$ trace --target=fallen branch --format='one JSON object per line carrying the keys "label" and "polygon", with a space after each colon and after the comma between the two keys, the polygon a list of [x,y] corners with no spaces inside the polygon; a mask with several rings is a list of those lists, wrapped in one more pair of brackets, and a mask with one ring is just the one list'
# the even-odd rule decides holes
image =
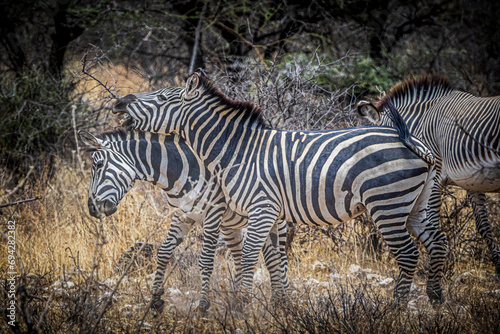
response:
{"label": "fallen branch", "polygon": [[41,199],[43,197],[39,196],[33,198],[21,200],[9,203],[3,204],[0,205],[0,208],[2,208],[19,204],[27,202],[29,202]]}
{"label": "fallen branch", "polygon": [[[34,167],[32,166],[30,166],[29,170],[25,177],[14,189],[10,191],[6,194],[1,197],[0,196],[0,200],[2,200],[13,194],[24,185],[24,184],[30,175],[33,171]],[[8,206],[10,205],[5,205]],[[0,208],[2,207],[1,205]]]}

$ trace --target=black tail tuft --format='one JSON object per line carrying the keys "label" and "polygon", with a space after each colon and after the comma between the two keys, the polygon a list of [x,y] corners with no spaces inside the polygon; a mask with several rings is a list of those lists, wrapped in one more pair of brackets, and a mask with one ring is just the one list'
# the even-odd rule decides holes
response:
{"label": "black tail tuft", "polygon": [[413,139],[405,122],[398,111],[393,104],[391,99],[387,99],[387,114],[393,123],[403,144],[428,164],[434,166],[435,160],[434,156],[430,150],[421,143],[418,145]]}

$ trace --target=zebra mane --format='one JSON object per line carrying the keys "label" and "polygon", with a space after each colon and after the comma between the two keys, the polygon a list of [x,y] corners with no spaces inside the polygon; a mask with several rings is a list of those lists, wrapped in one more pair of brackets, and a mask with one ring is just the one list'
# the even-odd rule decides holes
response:
{"label": "zebra mane", "polygon": [[260,107],[256,105],[251,102],[243,101],[236,101],[231,99],[224,95],[221,91],[216,88],[211,80],[202,73],[198,73],[200,80],[201,84],[205,90],[205,92],[217,99],[219,103],[232,109],[239,114],[243,114],[242,122],[243,121],[250,119],[250,123],[255,125],[259,125],[269,129],[269,126],[265,120],[263,115],[263,111]]}
{"label": "zebra mane", "polygon": [[128,131],[123,128],[115,128],[115,129],[107,131],[101,133],[96,135],[96,137],[102,140],[110,141],[112,142],[117,141],[121,141],[130,140],[131,136],[133,136],[135,131],[136,132],[140,132],[136,130],[130,131]]}
{"label": "zebra mane", "polygon": [[388,101],[391,100],[397,108],[418,102],[423,102],[447,95],[455,89],[447,78],[442,76],[432,74],[416,77],[409,77],[404,81],[397,84],[392,87],[389,92],[380,99],[377,106],[381,111],[389,108]]}

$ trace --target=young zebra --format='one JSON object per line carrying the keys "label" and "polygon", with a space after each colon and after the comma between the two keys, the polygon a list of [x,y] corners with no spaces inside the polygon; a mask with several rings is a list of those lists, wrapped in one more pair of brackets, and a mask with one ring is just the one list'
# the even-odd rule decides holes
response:
{"label": "young zebra", "polygon": [[[442,292],[440,284],[447,245],[445,236],[427,220],[425,211],[432,179],[428,164],[406,147],[392,128],[363,127],[323,131],[287,131],[269,128],[262,119],[261,109],[249,103],[231,101],[222,94],[204,77],[195,73],[188,78],[185,88],[166,88],[154,92],[128,95],[115,105],[115,111],[129,114],[133,119],[135,128],[156,133],[177,133],[182,136],[208,169],[217,176],[229,206],[233,211],[249,217],[248,233],[243,249],[242,267],[243,273],[242,287],[245,292],[251,289],[257,256],[274,222],[278,219],[314,225],[331,225],[350,220],[368,210],[395,257],[400,270],[395,289],[395,297],[402,301],[407,299],[418,259],[418,251],[412,240],[410,233],[421,241],[430,253],[431,263],[427,292],[433,302],[442,302]],[[403,122],[398,130],[403,139],[411,139]],[[420,142],[413,137],[412,145],[424,150]]]}
{"label": "young zebra", "polygon": [[[241,276],[242,228],[246,227],[248,219],[228,210],[219,185],[213,181],[209,171],[202,165],[182,138],[174,135],[160,135],[135,131],[118,130],[104,133],[96,137],[87,132],[79,131],[80,138],[94,151],[88,203],[90,215],[99,218],[113,214],[121,200],[132,187],[136,179],[145,180],[159,186],[166,191],[169,205],[178,209],[171,221],[171,227],[165,240],[158,251],[157,269],[152,289],[153,305],[157,311],[161,312],[164,303],[160,296],[164,293],[163,284],[165,270],[174,250],[196,223],[203,223],[203,246],[199,264],[202,275],[202,292],[198,309],[204,313],[209,307],[208,293],[209,281],[213,268],[213,260],[221,222],[223,235],[235,261],[235,281],[238,286]],[[273,288],[279,297],[288,287],[288,281],[286,276],[287,262],[285,251],[286,222],[279,222],[279,240],[275,229],[270,235],[263,250],[265,262],[270,274]],[[279,251],[276,249],[279,242]]]}
{"label": "young zebra", "polygon": [[467,190],[473,207],[477,230],[486,241],[492,255],[496,276],[500,279],[500,250],[494,241],[485,205],[485,192],[500,192],[500,96],[490,97],[477,97],[472,94],[455,89],[447,79],[437,76],[424,76],[406,80],[391,88],[390,92],[377,102],[378,108],[372,104],[364,102],[359,104],[357,110],[360,115],[379,125],[391,126],[393,121],[383,112],[388,101],[393,101],[413,134],[421,139],[432,151],[436,157],[436,181],[429,200],[429,219],[438,227],[442,188],[449,184],[457,185]]}

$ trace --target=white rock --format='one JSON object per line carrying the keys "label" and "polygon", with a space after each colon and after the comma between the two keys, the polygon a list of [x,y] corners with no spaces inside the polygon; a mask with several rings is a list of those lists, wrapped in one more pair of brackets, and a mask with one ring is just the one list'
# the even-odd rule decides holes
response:
{"label": "white rock", "polygon": [[370,274],[370,273],[366,275],[367,280],[376,280],[378,281],[383,279],[383,276],[376,274]]}
{"label": "white rock", "polygon": [[349,268],[349,271],[353,274],[357,274],[362,272],[362,270],[360,266],[355,264],[351,264]]}
{"label": "white rock", "polygon": [[342,275],[337,273],[336,274],[332,274],[330,277],[332,280],[337,281],[342,279]]}
{"label": "white rock", "polygon": [[116,280],[109,278],[107,278],[103,283],[108,286],[110,287],[113,286],[113,287],[116,286],[116,282],[117,284]]}
{"label": "white rock", "polygon": [[182,292],[178,289],[172,288],[168,288],[167,290],[169,294],[173,296],[177,296],[182,295]]}
{"label": "white rock", "polygon": [[389,287],[394,281],[394,279],[392,278],[387,278],[383,280],[378,283],[381,287]]}
{"label": "white rock", "polygon": [[324,272],[329,270],[326,264],[318,260],[312,264],[311,269],[315,272]]}
{"label": "white rock", "polygon": [[306,282],[307,285],[311,285],[318,286],[320,282],[317,279],[311,278]]}
{"label": "white rock", "polygon": [[262,284],[268,280],[268,278],[265,271],[261,268],[258,268],[254,274],[254,280],[255,284]]}

